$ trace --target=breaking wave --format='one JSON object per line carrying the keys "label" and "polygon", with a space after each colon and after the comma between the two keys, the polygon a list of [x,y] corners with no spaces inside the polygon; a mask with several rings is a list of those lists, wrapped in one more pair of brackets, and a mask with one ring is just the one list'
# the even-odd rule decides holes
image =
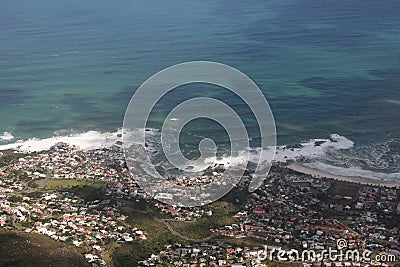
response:
{"label": "breaking wave", "polygon": [[116,144],[117,141],[121,141],[120,133],[123,131],[119,130],[119,131],[110,133],[109,131],[104,133],[96,131],[90,131],[83,133],[72,134],[65,136],[55,136],[48,138],[40,139],[34,138],[26,140],[19,140],[14,143],[4,145],[0,145],[0,150],[15,149],[26,152],[34,152],[46,150],[50,149],[50,147],[57,143],[62,142],[74,145],[84,150],[88,150],[93,149],[109,147]]}
{"label": "breaking wave", "polygon": [[395,140],[388,141],[383,143],[365,146],[355,146],[353,141],[337,134],[332,134],[329,139],[312,139],[307,142],[299,144],[298,147],[291,147],[283,146],[278,149],[275,159],[282,162],[289,160],[294,160],[307,167],[331,174],[352,177],[356,177],[367,178],[377,180],[396,181],[400,181],[400,156],[399,154],[400,142]]}
{"label": "breaking wave", "polygon": [[14,137],[11,133],[7,132],[4,132],[3,135],[0,135],[0,142],[3,141],[9,141],[13,139],[14,139]]}
{"label": "breaking wave", "polygon": [[[307,167],[319,170],[328,173],[352,177],[361,177],[380,180],[400,180],[400,154],[395,152],[400,146],[400,142],[396,141],[388,142],[367,147],[359,147],[355,146],[353,141],[343,136],[336,134],[332,134],[329,138],[323,139],[312,139],[294,146],[281,146],[276,149],[275,161],[284,162],[291,160],[296,161]],[[83,133],[75,133],[67,135],[59,135],[67,132],[65,131],[59,131],[53,137],[41,139],[34,138],[27,140],[19,140],[13,143],[0,145],[0,150],[13,149],[29,152],[47,150],[53,145],[59,142],[64,142],[78,147],[85,150],[111,147],[121,141],[122,128],[115,132],[108,132],[90,131]],[[167,171],[171,167],[158,157],[161,153],[162,149],[158,143],[160,132],[156,129],[146,129],[146,148],[151,156],[153,163],[157,166]],[[215,158],[208,158],[204,164],[209,166],[213,164],[224,164],[233,166],[247,160],[251,163],[256,163],[261,152],[259,148],[249,148],[250,156],[249,160],[245,157],[247,150],[233,157],[226,156],[222,156]],[[0,137],[0,141],[9,142],[15,138],[10,133],[5,132]]]}
{"label": "breaking wave", "polygon": [[354,147],[354,142],[350,140],[343,136],[336,134],[331,134],[330,139],[312,139],[306,142],[298,144],[297,146],[282,146],[278,148],[275,158],[276,161],[284,162],[290,160],[302,161],[307,159],[318,158],[325,156],[329,153],[333,151],[350,149]]}

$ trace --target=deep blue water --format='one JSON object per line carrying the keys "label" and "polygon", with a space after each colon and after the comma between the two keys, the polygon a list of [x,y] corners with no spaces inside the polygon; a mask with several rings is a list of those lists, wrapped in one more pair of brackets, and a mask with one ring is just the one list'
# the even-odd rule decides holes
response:
{"label": "deep blue water", "polygon": [[[50,137],[58,133],[85,132],[89,130],[114,131],[121,126],[125,109],[135,89],[150,76],[168,66],[186,61],[207,60],[228,64],[244,72],[258,84],[269,101],[277,123],[279,145],[295,144],[314,138],[327,138],[334,132],[355,142],[354,148],[334,151],[324,159],[327,163],[345,167],[352,167],[386,173],[400,173],[400,21],[400,2],[396,0],[374,1],[370,0],[334,1],[301,0],[243,1],[232,0],[210,1],[76,1],[18,0],[14,1],[0,1],[0,135],[9,131],[15,139],[0,141],[6,143],[21,139]],[[249,119],[249,128],[254,127],[247,110],[225,92],[195,86],[165,98],[150,124],[156,128],[174,103],[193,96],[210,95],[227,101]],[[198,123],[191,126],[186,141],[195,135],[223,138],[222,129],[211,123]]]}

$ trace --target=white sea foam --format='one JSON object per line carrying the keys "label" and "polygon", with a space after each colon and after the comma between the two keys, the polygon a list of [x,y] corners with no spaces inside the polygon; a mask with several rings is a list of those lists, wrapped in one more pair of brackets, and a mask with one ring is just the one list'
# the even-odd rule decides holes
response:
{"label": "white sea foam", "polygon": [[96,131],[90,131],[85,133],[73,134],[66,136],[55,136],[50,138],[40,139],[35,138],[24,141],[20,140],[15,143],[4,145],[0,145],[0,150],[12,149],[16,149],[27,152],[41,151],[50,149],[50,147],[59,142],[63,142],[67,143],[71,145],[75,145],[84,150],[88,150],[92,149],[109,147],[116,144],[116,142],[122,139],[117,135],[121,133],[121,131],[113,132],[114,133],[107,132],[103,133]]}
{"label": "white sea foam", "polygon": [[[318,159],[322,159],[330,152],[345,149],[351,149],[354,145],[353,141],[337,134],[332,134],[329,139],[312,139],[303,143],[297,148],[289,148],[285,146],[277,147],[275,159],[277,161],[284,162],[290,160],[307,159],[308,163],[301,163],[307,167],[338,175],[360,177],[383,180],[396,180],[400,179],[400,173],[390,173],[390,174],[362,169],[356,166],[347,168],[327,164]],[[84,133],[79,133],[42,139],[38,139],[20,140],[12,144],[0,145],[0,150],[11,149],[17,149],[21,151],[38,151],[47,150],[56,143],[63,142],[77,146],[82,149],[86,150],[111,147],[121,140],[122,129],[115,132],[105,132],[91,131]],[[247,160],[248,154],[250,162],[257,163],[261,152],[260,149],[253,148],[248,151],[244,151],[235,157],[209,158],[205,163],[209,165],[214,164],[224,164],[228,167],[240,164]],[[5,132],[0,137],[0,141],[9,141],[15,138],[10,133]],[[159,132],[155,129],[146,129],[146,135],[154,136],[158,136]],[[160,147],[153,147],[153,144],[149,141],[147,149],[151,151],[161,149]],[[63,133],[59,131],[57,134]]]}
{"label": "white sea foam", "polygon": [[251,161],[251,155],[247,153],[252,153],[249,151],[240,151],[238,155],[234,156],[229,156],[217,158],[215,157],[210,157],[205,159],[204,164],[205,167],[212,165],[218,164],[222,164],[226,166],[233,166],[240,165],[248,161]]}
{"label": "white sea foam", "polygon": [[300,163],[306,167],[332,174],[351,177],[357,177],[368,178],[378,180],[400,180],[400,173],[387,173],[376,171],[362,169],[362,168],[358,166],[342,167],[324,163],[323,160],[329,152],[334,152],[340,150],[345,150],[353,148],[354,142],[343,136],[336,134],[332,134],[329,139],[313,139],[301,144],[303,146],[299,148],[288,148],[284,146],[277,149],[277,153],[275,157],[276,161],[284,162],[288,160],[297,160],[302,159],[307,160],[307,163]]}
{"label": "white sea foam", "polygon": [[330,151],[335,150],[345,149],[349,149],[354,146],[354,142],[350,140],[343,136],[336,134],[332,134],[329,139],[312,139],[305,143],[301,143],[301,147],[297,148],[287,148],[286,146],[282,146],[277,148],[277,152],[275,156],[276,161],[284,162],[288,160],[297,160],[303,158],[308,158],[306,159],[321,157],[325,155]]}
{"label": "white sea foam", "polygon": [[[24,140],[19,140],[14,143],[2,145],[0,145],[0,150],[12,149],[16,149],[27,152],[33,152],[47,150],[56,143],[61,142],[76,146],[83,150],[87,150],[111,147],[119,141],[122,141],[121,135],[123,131],[120,129],[114,132],[108,132],[90,131],[83,133],[76,133],[71,129],[67,129],[63,130],[59,130],[55,132],[53,137],[41,139],[35,138]],[[145,129],[146,136],[158,135],[158,130],[156,129]],[[0,136],[0,140],[12,140],[14,137],[8,133],[4,133],[4,135]],[[125,133],[125,137],[130,136],[139,135],[139,132],[134,132],[130,133]]]}
{"label": "white sea foam", "polygon": [[14,137],[11,133],[7,132],[4,132],[3,135],[0,135],[0,141],[9,141],[13,139],[14,139]]}
{"label": "white sea foam", "polygon": [[[286,146],[281,146],[276,148],[276,154],[274,160],[281,162],[285,162],[289,160],[310,159],[323,157],[329,152],[336,150],[345,149],[349,149],[354,146],[354,142],[350,140],[343,136],[336,134],[332,134],[329,139],[312,139],[306,142],[300,144],[299,148],[289,148]],[[233,157],[227,157],[216,159],[213,163],[211,157],[206,161],[207,163],[235,165],[247,160],[254,163],[259,163],[261,151],[260,148],[250,148],[249,151],[244,151]],[[269,152],[265,151],[265,155]]]}
{"label": "white sea foam", "polygon": [[[354,145],[353,141],[337,134],[332,134],[329,139],[313,139],[300,144],[302,145],[298,148],[288,148],[285,146],[276,147],[275,161],[285,162],[289,160],[309,159],[318,158],[322,158],[329,152],[342,149],[351,149]],[[259,157],[269,155],[272,151],[265,151],[261,154],[261,148],[249,148],[248,150],[239,152],[239,154],[233,156],[227,155],[219,158],[214,157],[206,158],[204,162],[201,166],[193,166],[197,169],[217,164],[223,164],[226,166],[231,166],[240,165],[248,161],[256,164],[265,160]],[[148,145],[157,151],[163,149],[156,143],[149,142]],[[158,131],[157,134],[161,134]]]}

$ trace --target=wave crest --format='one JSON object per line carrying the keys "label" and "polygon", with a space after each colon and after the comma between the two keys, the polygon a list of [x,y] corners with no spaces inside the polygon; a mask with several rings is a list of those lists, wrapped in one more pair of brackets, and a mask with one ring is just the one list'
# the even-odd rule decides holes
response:
{"label": "wave crest", "polygon": [[0,141],[9,141],[13,139],[14,139],[14,137],[11,133],[7,132],[4,132],[3,135],[0,135]]}

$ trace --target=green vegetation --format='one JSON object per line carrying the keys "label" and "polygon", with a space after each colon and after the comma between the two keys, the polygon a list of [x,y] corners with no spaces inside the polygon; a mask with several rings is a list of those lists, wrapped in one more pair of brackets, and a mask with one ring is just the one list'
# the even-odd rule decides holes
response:
{"label": "green vegetation", "polygon": [[357,198],[358,190],[359,192],[360,185],[352,183],[332,180],[331,182],[331,186],[328,191],[327,194],[332,197],[339,196],[343,197],[348,196],[352,197],[353,200]]}
{"label": "green vegetation", "polygon": [[77,248],[72,245],[55,241],[45,236],[37,234],[16,233],[16,232],[0,229],[0,266],[9,266],[7,267],[16,266],[58,266],[62,267],[73,266],[90,266]]}
{"label": "green vegetation", "polygon": [[108,197],[104,195],[104,189],[106,185],[106,183],[101,181],[86,181],[88,182],[92,182],[88,184],[76,185],[75,185],[71,187],[68,187],[68,191],[73,193],[84,200],[85,202],[97,200],[103,200],[107,198]]}
{"label": "green vegetation", "polygon": [[193,221],[186,222],[178,221],[173,221],[169,222],[170,224],[175,230],[183,235],[190,237],[194,239],[202,239],[211,236],[210,229],[213,229],[232,224],[236,222],[233,216],[237,211],[236,207],[231,203],[226,202],[222,201],[218,201],[211,204],[212,208],[214,211],[212,216],[205,216],[197,220]]}
{"label": "green vegetation", "polygon": [[105,184],[104,182],[100,181],[86,180],[66,179],[47,179],[45,183],[45,187],[51,189],[59,189],[64,188],[79,187],[88,186],[97,187],[99,188],[104,186]]}
{"label": "green vegetation", "polygon": [[164,224],[153,217],[153,212],[150,206],[152,204],[144,201],[136,202],[132,201],[127,203],[122,209],[124,213],[129,216],[126,222],[127,223],[132,226],[136,226],[146,232],[147,240],[143,240],[122,244],[114,248],[111,256],[114,266],[132,266],[139,261],[147,259],[152,253],[156,253],[164,249],[165,245],[177,243],[186,244],[186,241],[170,233]]}
{"label": "green vegetation", "polygon": [[4,151],[0,151],[1,154],[2,152],[2,156],[0,158],[0,167],[6,166],[12,161],[17,160],[20,158],[26,157],[28,155],[34,155],[32,154],[15,152],[14,150],[2,150]]}
{"label": "green vegetation", "polygon": [[212,236],[210,229],[219,227],[235,223],[233,216],[239,209],[231,203],[223,201],[218,201],[211,204],[214,213],[211,217],[205,216],[197,220],[186,222],[176,221],[172,219],[166,221],[179,235],[171,233],[166,225],[160,218],[166,217],[154,208],[152,203],[143,201],[137,202],[126,202],[126,205],[122,209],[125,214],[129,216],[126,223],[132,226],[136,226],[146,232],[147,236],[147,240],[142,240],[131,243],[122,244],[114,248],[111,256],[114,266],[129,266],[140,261],[148,258],[151,254],[155,254],[164,249],[167,244],[179,243],[183,245],[196,242],[186,240],[184,237],[200,240]]}

